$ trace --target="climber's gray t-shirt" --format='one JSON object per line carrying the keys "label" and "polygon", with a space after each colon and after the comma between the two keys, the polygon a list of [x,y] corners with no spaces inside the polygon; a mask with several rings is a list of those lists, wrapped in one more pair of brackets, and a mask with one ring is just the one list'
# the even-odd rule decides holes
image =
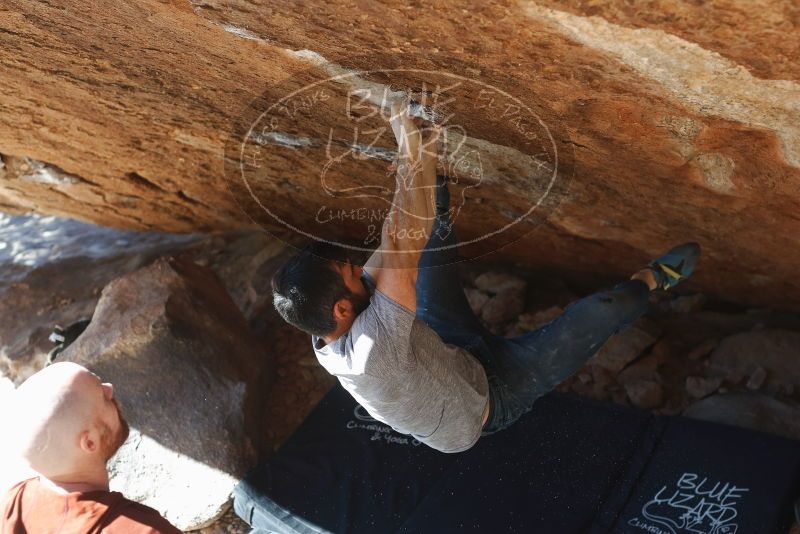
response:
{"label": "climber's gray t-shirt", "polygon": [[465,349],[444,343],[439,336],[413,313],[374,288],[372,281],[365,272],[363,279],[373,292],[369,306],[357,317],[349,331],[327,345],[323,339],[312,335],[312,342],[318,360],[327,371],[338,378],[343,387],[375,418],[401,433],[411,435],[421,442],[443,452],[461,452],[471,447],[480,438],[483,415],[488,403],[488,385],[485,371],[476,358]]}

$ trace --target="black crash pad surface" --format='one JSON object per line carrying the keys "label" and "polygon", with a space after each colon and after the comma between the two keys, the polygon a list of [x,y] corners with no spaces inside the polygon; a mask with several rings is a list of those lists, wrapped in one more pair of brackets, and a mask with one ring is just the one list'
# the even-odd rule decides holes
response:
{"label": "black crash pad surface", "polygon": [[[555,392],[539,400],[532,411],[507,430],[482,438],[474,448],[456,455],[441,454],[371,419],[342,388],[335,386],[276,456],[254,469],[237,489],[236,510],[245,520],[274,532],[396,533],[549,533],[752,534],[786,532],[790,523],[792,503],[800,492],[800,443],[725,426],[679,418],[663,418],[632,409]],[[255,507],[241,497],[247,495],[256,502]]]}

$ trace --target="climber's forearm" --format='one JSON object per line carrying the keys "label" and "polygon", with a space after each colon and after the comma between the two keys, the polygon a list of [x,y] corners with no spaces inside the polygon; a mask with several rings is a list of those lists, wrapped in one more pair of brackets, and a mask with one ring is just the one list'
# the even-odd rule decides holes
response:
{"label": "climber's forearm", "polygon": [[431,172],[420,165],[400,165],[397,175],[397,184],[391,208],[383,226],[381,248],[389,252],[390,256],[396,256],[392,262],[396,267],[415,267],[430,237],[435,216],[435,188],[436,182],[435,169]]}
{"label": "climber's forearm", "polygon": [[[422,133],[417,125],[408,114],[408,109],[399,102],[393,102],[390,124],[398,145],[396,184],[392,206],[383,226],[381,249],[393,256],[403,255],[391,261],[395,266],[416,267],[420,255],[430,236],[435,216],[436,165],[438,156],[438,129],[426,129],[426,136]],[[384,265],[388,258],[383,258]]]}

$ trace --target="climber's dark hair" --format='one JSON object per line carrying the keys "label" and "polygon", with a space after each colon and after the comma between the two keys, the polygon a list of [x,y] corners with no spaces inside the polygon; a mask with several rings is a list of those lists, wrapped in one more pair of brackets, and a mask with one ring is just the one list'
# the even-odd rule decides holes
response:
{"label": "climber's dark hair", "polygon": [[349,298],[352,292],[345,286],[341,274],[333,269],[333,261],[343,262],[349,259],[347,252],[341,247],[319,242],[314,242],[301,250],[280,267],[271,279],[274,307],[283,318],[288,323],[310,334],[321,337],[334,331],[337,325],[333,315],[333,304],[343,298]]}

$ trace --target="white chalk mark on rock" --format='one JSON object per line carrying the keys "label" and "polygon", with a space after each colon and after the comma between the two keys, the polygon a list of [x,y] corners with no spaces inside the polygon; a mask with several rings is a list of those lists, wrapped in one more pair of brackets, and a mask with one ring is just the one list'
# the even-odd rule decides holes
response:
{"label": "white chalk mark on rock", "polygon": [[781,142],[785,159],[793,166],[800,167],[800,84],[786,80],[766,80],[755,77],[744,67],[714,52],[664,31],[645,28],[633,29],[611,23],[598,16],[585,17],[543,7],[529,1],[524,3],[524,10],[531,18],[547,21],[563,34],[584,45],[612,54],[643,76],[657,82],[669,90],[679,99],[700,113],[717,116],[751,126],[773,130]]}

